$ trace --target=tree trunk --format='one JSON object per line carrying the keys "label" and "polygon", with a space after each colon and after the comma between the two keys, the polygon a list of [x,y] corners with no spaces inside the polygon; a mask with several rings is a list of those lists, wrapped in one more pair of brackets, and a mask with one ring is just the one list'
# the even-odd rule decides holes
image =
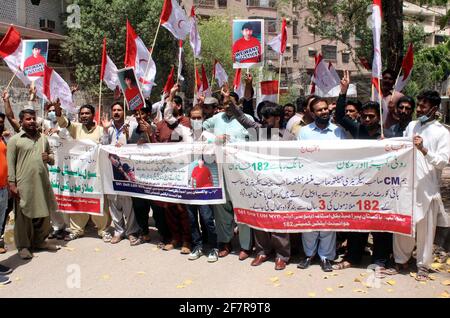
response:
{"label": "tree trunk", "polygon": [[382,1],[384,25],[385,25],[385,30],[383,33],[383,44],[382,53],[384,50],[384,55],[386,63],[384,69],[388,68],[398,72],[401,67],[403,56],[404,43],[403,32],[403,0],[386,0]]}

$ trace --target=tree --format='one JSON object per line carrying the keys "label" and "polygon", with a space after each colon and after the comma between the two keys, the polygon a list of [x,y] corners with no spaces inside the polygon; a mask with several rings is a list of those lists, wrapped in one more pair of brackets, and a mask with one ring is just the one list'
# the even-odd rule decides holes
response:
{"label": "tree", "polygon": [[432,89],[439,90],[441,84],[450,74],[450,40],[445,43],[432,47],[425,48],[415,54],[414,61],[414,68],[412,73],[412,77],[405,89],[405,94],[412,96],[417,96],[418,93],[426,89]]}
{"label": "tree", "polygon": [[[197,59],[196,63],[200,74],[201,74],[201,65],[203,62],[208,77],[208,81],[211,82],[214,60],[216,59],[221,63],[228,75],[230,84],[233,80],[234,72],[232,65],[231,49],[232,37],[229,17],[223,16],[217,16],[213,17],[207,18],[200,17],[198,23],[198,27],[201,39],[201,59]],[[183,73],[185,80],[185,90],[187,96],[192,97],[194,92],[194,59],[192,49],[187,38],[184,44],[185,60],[185,64]],[[216,83],[215,88],[218,89]]]}
{"label": "tree", "polygon": [[[75,67],[75,77],[78,84],[85,90],[92,92],[98,92],[99,77],[103,37],[107,37],[107,52],[118,68],[124,67],[124,62],[126,34],[126,23],[127,17],[136,32],[142,39],[149,49],[153,41],[157,27],[162,7],[162,1],[153,1],[131,0],[124,1],[118,0],[79,0],[78,4],[81,9],[81,28],[68,30],[68,38],[63,45],[63,53],[66,60]],[[152,96],[157,96],[161,90],[170,68],[161,66],[175,64],[177,60],[176,53],[177,42],[168,31],[161,27],[152,56],[158,68],[156,79],[157,86],[152,90]]]}

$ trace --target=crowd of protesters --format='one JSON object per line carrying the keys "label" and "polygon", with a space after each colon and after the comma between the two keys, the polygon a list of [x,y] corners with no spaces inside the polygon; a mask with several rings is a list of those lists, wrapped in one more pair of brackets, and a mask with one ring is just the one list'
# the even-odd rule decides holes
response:
{"label": "crowd of protesters", "polygon": [[[244,96],[239,96],[224,86],[219,94],[206,97],[199,94],[191,107],[185,107],[185,101],[177,94],[179,87],[176,83],[163,101],[152,105],[147,99],[144,107],[127,116],[126,107],[120,102],[114,102],[97,123],[94,119],[97,111],[92,105],[83,105],[79,108],[78,121],[65,117],[58,100],[47,104],[44,119],[38,117],[33,109],[22,109],[17,119],[14,115],[8,92],[3,93],[5,112],[0,114],[0,231],[3,235],[8,214],[13,210],[15,216],[14,237],[19,256],[23,259],[31,259],[35,250],[56,250],[55,240],[71,241],[82,238],[90,218],[94,224],[99,237],[106,243],[115,244],[126,238],[132,246],[150,242],[149,217],[151,213],[160,238],[157,246],[166,251],[179,248],[188,260],[194,261],[206,254],[208,262],[215,262],[233,252],[232,240],[237,235],[239,243],[238,259],[242,261],[252,256],[251,266],[259,266],[274,256],[275,270],[284,270],[291,259],[292,251],[302,249],[305,255],[297,267],[304,270],[312,265],[317,255],[323,271],[341,270],[360,265],[368,245],[369,233],[372,238],[372,264],[376,264],[378,276],[394,275],[408,269],[415,248],[416,280],[427,280],[433,258],[433,244],[437,227],[450,227],[449,218],[443,207],[439,189],[442,170],[450,161],[450,132],[436,119],[441,100],[437,91],[424,91],[415,98],[392,92],[394,72],[388,70],[383,73],[382,89],[383,95],[382,106],[373,101],[364,103],[345,97],[350,81],[349,72],[343,72],[340,95],[335,102],[313,95],[302,97],[284,106],[266,101],[254,107],[253,82],[250,74],[246,75]],[[88,139],[102,145],[115,145],[178,142],[204,142],[229,143],[248,140],[249,128],[264,131],[266,140],[303,140],[378,139],[405,136],[413,140],[422,175],[417,185],[417,200],[422,206],[414,216],[415,238],[384,232],[345,232],[316,231],[301,233],[301,248],[298,244],[298,234],[274,233],[253,229],[246,225],[235,223],[233,205],[228,194],[226,203],[215,205],[191,205],[170,203],[119,195],[106,195],[104,214],[98,217],[84,213],[65,215],[58,212],[55,197],[49,182],[48,167],[55,161],[46,137],[52,135],[67,139],[83,140]],[[0,264],[0,284],[7,283],[11,269]],[[208,178],[200,177],[192,183],[208,184]],[[5,130],[5,120],[9,121],[14,132]],[[344,253],[343,261],[335,262],[340,251]],[[0,253],[6,253],[6,247],[1,240]],[[205,176],[201,171],[203,165],[199,163],[198,176]]]}

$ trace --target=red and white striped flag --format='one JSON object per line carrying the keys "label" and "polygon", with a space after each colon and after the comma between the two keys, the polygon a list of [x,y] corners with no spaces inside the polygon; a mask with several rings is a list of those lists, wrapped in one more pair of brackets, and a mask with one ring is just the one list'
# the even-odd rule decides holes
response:
{"label": "red and white striped flag", "polygon": [[239,69],[236,69],[234,78],[233,83],[233,88],[235,93],[241,98],[244,96],[245,88],[245,83],[242,81],[241,80],[242,69],[241,68],[237,68]]}
{"label": "red and white striped flag", "polygon": [[412,72],[414,61],[413,43],[410,43],[406,55],[403,60],[402,65],[402,70],[403,76],[398,78],[398,80],[395,86],[394,90],[398,92],[401,92],[406,85],[408,81],[410,78]]}
{"label": "red and white striped flag", "polygon": [[279,34],[270,41],[269,40],[268,44],[274,51],[281,55],[285,52],[287,43],[287,32],[286,21],[283,17],[282,23],[281,30],[280,34]]}
{"label": "red and white striped flag", "polygon": [[0,43],[0,55],[11,70],[25,85],[29,85],[32,82],[24,74],[20,67],[23,47],[20,33],[11,25]]}
{"label": "red and white striped flag", "polygon": [[190,44],[193,50],[194,57],[199,57],[201,53],[201,39],[198,31],[197,20],[195,14],[195,8],[196,7],[192,6],[191,11],[191,15],[190,20],[191,18],[190,37]]}
{"label": "red and white striped flag", "polygon": [[261,95],[259,99],[257,104],[264,101],[270,101],[275,103],[277,102],[278,88],[278,80],[270,80],[268,81],[264,81],[260,82],[261,91]]}
{"label": "red and white striped flag", "polygon": [[60,99],[61,107],[70,113],[77,113],[77,109],[73,101],[71,89],[65,80],[49,66],[45,65],[44,70],[44,77],[35,81],[35,84],[37,91],[38,96],[52,102],[56,101],[56,99]]}
{"label": "red and white striped flag", "polygon": [[221,87],[226,83],[228,82],[228,76],[226,73],[226,72],[220,63],[216,60],[215,61],[213,71],[213,76],[217,81],[220,87]]}
{"label": "red and white striped flag", "polygon": [[191,21],[187,17],[183,9],[179,5],[177,0],[165,0],[164,3],[160,19],[162,25],[168,30],[178,39],[184,40],[189,33],[191,28]]}
{"label": "red and white striped flag", "polygon": [[115,64],[114,64],[107,54],[106,49],[106,38],[103,39],[102,62],[100,76],[100,80],[105,82],[105,83],[109,89],[114,91],[119,85],[119,81],[117,73],[117,68]]}
{"label": "red and white striped flag", "polygon": [[382,94],[380,85],[382,76],[381,43],[380,45],[381,37],[381,27],[382,19],[381,0],[373,0],[372,13],[372,24],[373,40],[374,54],[372,66],[372,84],[375,88],[376,95],[372,96],[372,100],[377,101]]}
{"label": "red and white striped flag", "polygon": [[126,67],[134,67],[136,76],[141,85],[142,91],[144,97],[149,97],[151,93],[151,90],[154,85],[154,81],[156,74],[156,66],[149,51],[140,37],[135,32],[128,20],[127,21],[126,50],[124,63]]}

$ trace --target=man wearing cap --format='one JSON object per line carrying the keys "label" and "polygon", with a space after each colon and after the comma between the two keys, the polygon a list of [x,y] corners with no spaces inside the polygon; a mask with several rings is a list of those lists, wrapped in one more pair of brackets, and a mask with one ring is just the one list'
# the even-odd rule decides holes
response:
{"label": "man wearing cap", "polygon": [[41,55],[41,52],[45,45],[46,47],[46,43],[42,42],[35,42],[32,48],[32,55],[27,58],[24,63],[24,71],[25,75],[29,76],[38,77],[43,77],[44,75],[44,66],[46,65],[46,61],[45,57]]}
{"label": "man wearing cap", "polygon": [[261,43],[257,38],[253,36],[253,25],[249,22],[245,22],[242,27],[242,33],[243,37],[236,41],[233,45],[232,49],[233,57],[233,61],[239,63],[257,63],[261,62]]}
{"label": "man wearing cap", "polygon": [[199,104],[202,108],[202,111],[204,119],[205,120],[206,120],[212,117],[216,114],[218,106],[219,103],[217,99],[213,97],[206,97],[202,102],[201,98]]}

